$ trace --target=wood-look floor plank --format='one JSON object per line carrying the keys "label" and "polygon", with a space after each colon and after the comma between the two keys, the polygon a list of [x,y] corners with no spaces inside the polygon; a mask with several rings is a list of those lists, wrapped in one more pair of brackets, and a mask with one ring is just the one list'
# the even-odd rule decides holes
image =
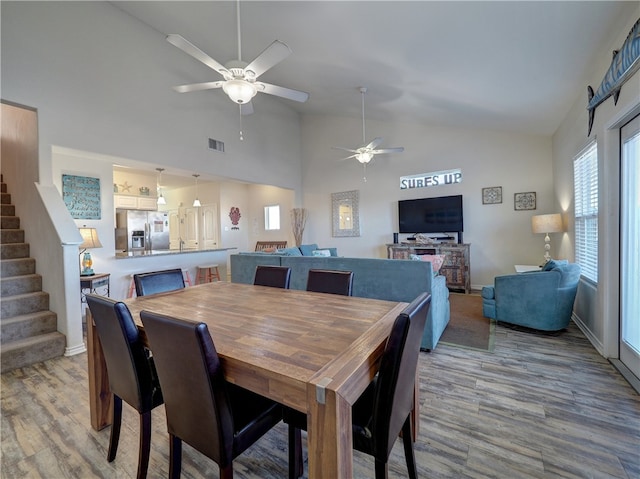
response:
{"label": "wood-look floor plank", "polygon": [[[491,353],[440,344],[431,354],[420,353],[420,432],[415,447],[419,478],[534,478],[605,478],[628,479],[640,477],[640,398],[610,364],[597,353],[574,324],[557,336],[526,333],[497,324],[495,350]],[[106,459],[110,428],[95,432],[90,425],[87,386],[86,358],[85,354],[72,357],[63,357],[1,375],[1,477],[6,478],[106,478],[131,479],[135,477],[138,452],[138,414],[126,404],[123,410],[123,423],[117,459],[109,464]],[[281,423],[234,462],[235,477],[243,479],[275,479],[287,476],[287,429]],[[163,406],[154,410],[149,478],[166,477],[168,473],[168,445]],[[216,466],[209,459],[184,445],[182,478],[197,479],[218,477]],[[398,440],[390,456],[389,478],[407,478],[402,444]],[[354,452],[354,478],[373,478],[373,461],[369,456]]]}

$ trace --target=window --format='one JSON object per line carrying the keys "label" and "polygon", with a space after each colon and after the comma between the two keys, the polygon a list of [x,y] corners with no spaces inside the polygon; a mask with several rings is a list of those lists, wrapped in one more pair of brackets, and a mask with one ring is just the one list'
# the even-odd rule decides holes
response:
{"label": "window", "polygon": [[274,205],[270,206],[265,206],[264,210],[265,214],[265,230],[280,230],[280,209],[279,205]]}
{"label": "window", "polygon": [[598,270],[598,180],[597,157],[597,145],[595,141],[574,159],[574,184],[575,206],[575,260],[581,267],[583,276],[596,283]]}

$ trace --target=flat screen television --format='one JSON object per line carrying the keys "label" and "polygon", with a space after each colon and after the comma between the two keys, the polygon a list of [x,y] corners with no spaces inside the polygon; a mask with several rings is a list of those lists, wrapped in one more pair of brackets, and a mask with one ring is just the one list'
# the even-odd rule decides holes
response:
{"label": "flat screen television", "polygon": [[[412,234],[421,233],[450,233],[454,232],[459,233],[463,232],[463,208],[462,195],[448,196],[406,200],[400,200],[398,204],[399,232]],[[459,234],[459,242],[461,234]]]}

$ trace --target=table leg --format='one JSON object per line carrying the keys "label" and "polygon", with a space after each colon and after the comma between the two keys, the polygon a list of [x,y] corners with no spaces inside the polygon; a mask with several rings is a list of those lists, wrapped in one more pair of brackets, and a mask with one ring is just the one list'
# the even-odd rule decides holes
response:
{"label": "table leg", "polygon": [[91,426],[96,430],[100,430],[111,424],[111,419],[112,415],[111,410],[113,406],[112,395],[110,391],[106,365],[102,349],[92,317],[87,307],[86,312],[87,342],[88,374],[89,400]]}
{"label": "table leg", "polygon": [[324,404],[317,400],[316,385],[309,385],[307,392],[310,406],[310,413],[308,417],[308,433],[309,479],[329,478],[340,479],[353,478],[352,419],[351,404],[333,391],[328,389],[324,389]]}

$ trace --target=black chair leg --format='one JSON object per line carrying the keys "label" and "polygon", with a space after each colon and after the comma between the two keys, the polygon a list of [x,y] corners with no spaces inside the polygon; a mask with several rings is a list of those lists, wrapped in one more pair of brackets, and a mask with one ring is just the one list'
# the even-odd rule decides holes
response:
{"label": "black chair leg", "polygon": [[302,457],[301,430],[289,424],[288,430],[289,440],[289,479],[296,479],[302,476],[304,467]]}
{"label": "black chair leg", "polygon": [[180,479],[181,471],[181,459],[182,449],[181,447],[182,443],[181,439],[175,436],[170,434],[170,458],[169,479]]}
{"label": "black chair leg", "polygon": [[121,426],[122,410],[122,399],[116,395],[113,395],[113,410],[112,421],[109,445],[107,460],[112,463],[116,456],[118,445]]}
{"label": "black chair leg", "polygon": [[139,454],[137,479],[146,479],[149,461],[151,440],[151,411],[148,411],[140,415],[140,433]]}
{"label": "black chair leg", "polygon": [[219,469],[219,475],[220,479],[233,479],[233,467],[232,463],[224,467],[225,468],[221,467]]}
{"label": "black chair leg", "polygon": [[382,461],[376,458],[375,461],[375,479],[388,479],[388,465],[387,461]]}
{"label": "black chair leg", "polygon": [[405,455],[409,477],[411,479],[417,479],[417,472],[414,451],[413,446],[411,420],[411,415],[409,415],[406,420],[403,426],[402,431],[402,435],[404,447]]}

